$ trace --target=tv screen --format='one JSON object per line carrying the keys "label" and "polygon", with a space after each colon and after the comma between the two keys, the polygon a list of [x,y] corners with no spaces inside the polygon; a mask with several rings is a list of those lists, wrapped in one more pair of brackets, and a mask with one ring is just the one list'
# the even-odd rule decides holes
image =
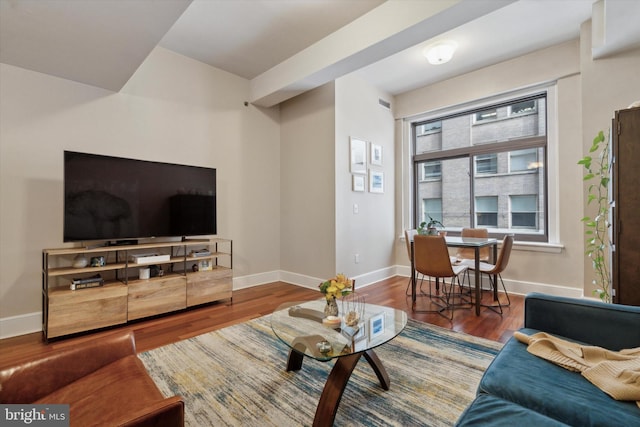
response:
{"label": "tv screen", "polygon": [[216,169],[131,159],[68,151],[64,151],[64,241],[122,240],[157,237],[180,237],[216,234]]}

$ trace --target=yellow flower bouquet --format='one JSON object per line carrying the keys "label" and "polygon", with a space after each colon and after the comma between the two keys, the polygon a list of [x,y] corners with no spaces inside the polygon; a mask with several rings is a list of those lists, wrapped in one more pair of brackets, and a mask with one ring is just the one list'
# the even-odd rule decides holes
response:
{"label": "yellow flower bouquet", "polygon": [[323,282],[319,285],[320,291],[324,294],[327,301],[334,299],[340,296],[344,296],[349,294],[352,290],[353,281],[343,274],[337,274],[334,278],[327,280]]}

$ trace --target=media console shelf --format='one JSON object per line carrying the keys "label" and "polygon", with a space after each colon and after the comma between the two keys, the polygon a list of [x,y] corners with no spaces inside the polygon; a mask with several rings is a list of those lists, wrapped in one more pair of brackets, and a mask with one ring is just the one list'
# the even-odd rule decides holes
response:
{"label": "media console shelf", "polygon": [[[228,299],[232,302],[232,240],[213,238],[119,246],[84,248],[44,249],[42,255],[42,327],[44,340],[57,337],[125,323],[129,321],[183,309],[210,302]],[[132,255],[165,255],[149,262],[139,261],[134,263]],[[73,267],[77,262],[77,257],[85,257],[90,264],[79,268]],[[97,275],[102,282],[80,283]],[[149,268],[149,279],[142,278],[146,272],[140,270]],[[78,283],[75,290],[70,288],[74,280]]]}

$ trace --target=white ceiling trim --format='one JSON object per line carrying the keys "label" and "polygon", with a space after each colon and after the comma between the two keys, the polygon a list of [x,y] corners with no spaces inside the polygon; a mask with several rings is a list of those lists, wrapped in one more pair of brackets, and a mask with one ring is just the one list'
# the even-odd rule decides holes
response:
{"label": "white ceiling trim", "polygon": [[465,0],[413,1],[388,1],[330,35],[251,80],[251,102],[256,105],[270,107],[308,90],[314,88],[394,54],[416,44],[510,4],[515,0],[489,0],[485,1]]}

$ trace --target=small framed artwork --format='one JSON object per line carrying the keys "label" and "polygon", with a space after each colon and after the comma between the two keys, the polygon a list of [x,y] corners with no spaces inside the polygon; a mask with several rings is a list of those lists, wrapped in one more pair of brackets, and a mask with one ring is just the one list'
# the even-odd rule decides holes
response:
{"label": "small framed artwork", "polygon": [[369,191],[372,193],[384,193],[384,173],[379,171],[370,171],[369,176]]}
{"label": "small framed artwork", "polygon": [[353,191],[358,192],[364,192],[365,190],[365,176],[361,175],[352,175],[352,187]]}
{"label": "small framed artwork", "polygon": [[361,340],[365,338],[366,332],[366,327],[365,323],[361,323],[357,326],[359,326],[359,328],[356,334],[352,337],[353,342],[356,342]]}
{"label": "small framed artwork", "polygon": [[350,169],[351,173],[356,174],[366,174],[366,149],[367,145],[366,141],[355,138],[350,138]]}
{"label": "small framed artwork", "polygon": [[368,326],[369,334],[369,340],[372,340],[378,337],[384,333],[385,325],[385,318],[384,313],[380,313],[373,316],[369,319],[369,328]]}
{"label": "small framed artwork", "polygon": [[371,155],[370,162],[373,165],[377,165],[381,166],[382,164],[382,147],[383,146],[372,143],[371,142],[370,157]]}

